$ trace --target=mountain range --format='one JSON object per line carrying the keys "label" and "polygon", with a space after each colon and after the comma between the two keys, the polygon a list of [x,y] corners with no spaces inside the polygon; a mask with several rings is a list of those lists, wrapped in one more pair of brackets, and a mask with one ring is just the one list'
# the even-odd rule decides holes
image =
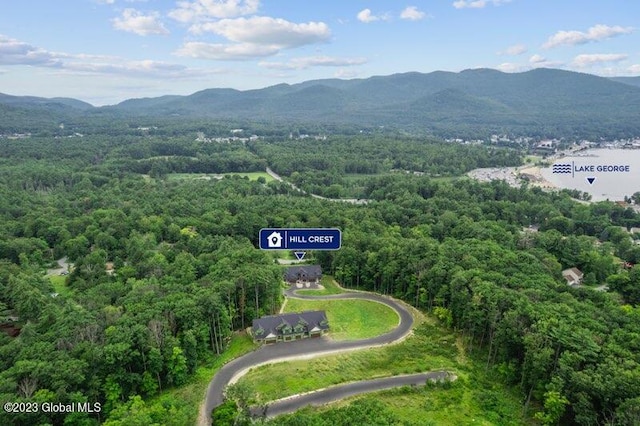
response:
{"label": "mountain range", "polygon": [[116,105],[97,107],[75,99],[59,98],[18,97],[0,94],[0,126],[6,125],[5,118],[26,113],[33,114],[41,121],[78,117],[171,117],[245,120],[279,122],[340,124],[358,126],[382,126],[399,129],[440,133],[472,132],[477,129],[526,133],[534,130],[554,136],[565,134],[640,135],[640,77],[607,78],[562,70],[542,68],[520,73],[505,73],[490,69],[472,69],[457,73],[440,71],[425,73],[414,72],[350,80],[330,79],[308,81],[297,84],[281,84],[257,90],[208,89],[185,96],[168,96],[127,100]]}

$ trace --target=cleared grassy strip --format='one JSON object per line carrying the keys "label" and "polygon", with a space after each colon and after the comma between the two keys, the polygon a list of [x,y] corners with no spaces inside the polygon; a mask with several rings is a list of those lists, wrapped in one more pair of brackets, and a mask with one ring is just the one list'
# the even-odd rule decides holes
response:
{"label": "cleared grassy strip", "polygon": [[55,292],[63,296],[69,296],[72,294],[72,290],[66,286],[66,276],[53,275],[49,277],[49,278]]}
{"label": "cleared grassy strip", "polygon": [[285,312],[300,312],[310,310],[325,310],[330,324],[330,337],[335,340],[356,340],[378,336],[391,330],[398,325],[399,319],[395,311],[383,304],[364,300],[303,300],[290,298],[285,307]]}
{"label": "cleared grassy strip", "polygon": [[[416,389],[404,388],[382,392],[376,398],[385,405],[402,421],[413,424],[456,425],[467,424],[490,425],[516,425],[529,424],[526,420],[522,418],[522,408],[519,396],[493,378],[481,368],[477,368],[472,374],[451,383],[443,384],[430,384],[425,387]],[[414,423],[416,419],[427,419],[430,423]]]}
{"label": "cleared grassy strip", "polygon": [[353,381],[363,380],[400,374],[407,374],[442,369],[455,369],[457,352],[456,335],[427,322],[415,328],[414,334],[402,342],[394,345],[305,360],[261,366],[251,371],[240,380],[245,381],[255,390],[261,403],[304,392]]}
{"label": "cleared grassy strip", "polygon": [[198,416],[199,407],[203,400],[204,395],[210,381],[217,371],[225,364],[230,361],[255,349],[257,346],[249,336],[245,333],[234,334],[227,349],[218,357],[202,366],[198,367],[194,375],[187,384],[178,388],[171,388],[152,398],[147,401],[147,405],[158,404],[164,407],[171,407],[175,414],[175,418],[183,421],[185,425],[194,425]]}
{"label": "cleared grassy strip", "polygon": [[[398,424],[409,426],[452,425],[498,425],[513,426],[539,423],[522,418],[522,409],[518,395],[498,383],[486,373],[477,371],[478,381],[462,378],[450,383],[432,384],[416,388],[404,387],[346,399],[324,407],[312,408],[308,407],[303,410],[314,417],[323,418],[329,412],[350,404],[356,400],[369,399],[379,402],[398,420]],[[277,426],[280,417],[272,422]]]}
{"label": "cleared grassy strip", "polygon": [[226,173],[223,175],[230,175],[228,176],[238,175],[242,177],[247,177],[251,180],[258,180],[258,178],[263,177],[267,183],[273,181],[274,179],[272,176],[265,172],[248,172],[246,173]]}
{"label": "cleared grassy strip", "polygon": [[322,290],[316,290],[300,289],[296,291],[303,295],[324,295],[339,294],[344,292],[338,285],[332,276],[324,275],[321,280],[321,285],[325,288]]}
{"label": "cleared grassy strip", "polygon": [[182,180],[209,180],[220,179],[226,176],[235,176],[246,177],[250,180],[255,181],[259,179],[257,178],[263,177],[267,183],[274,180],[268,173],[264,172],[251,172],[241,173],[232,172],[228,173],[215,174],[209,173],[173,173],[167,174],[167,180],[171,181]]}

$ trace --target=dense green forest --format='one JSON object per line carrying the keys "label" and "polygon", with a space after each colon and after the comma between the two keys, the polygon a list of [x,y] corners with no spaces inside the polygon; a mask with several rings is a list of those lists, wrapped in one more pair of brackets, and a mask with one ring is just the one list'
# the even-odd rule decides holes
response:
{"label": "dense green forest", "polygon": [[349,197],[356,198],[367,198],[372,194],[364,188],[371,175],[394,172],[401,173],[415,173],[438,177],[459,176],[473,169],[494,166],[515,166],[521,164],[521,154],[513,150],[466,145],[450,144],[415,138],[391,138],[382,135],[370,136],[331,137],[324,140],[292,140],[250,143],[249,148],[260,157],[266,159],[271,168],[305,191],[333,198]]}
{"label": "dense green forest", "polygon": [[[281,271],[269,256],[256,249],[258,232],[262,227],[338,227],[344,231],[341,251],[317,253],[315,258],[346,287],[374,291],[399,297],[464,335],[468,351],[485,356],[487,369],[522,394],[523,406],[543,424],[637,424],[640,420],[640,270],[640,247],[626,229],[640,226],[640,217],[630,209],[613,203],[577,203],[564,193],[549,193],[526,187],[512,188],[502,181],[484,184],[465,179],[451,181],[432,176],[455,176],[475,167],[518,164],[518,152],[391,137],[339,137],[325,141],[291,141],[275,137],[250,144],[196,142],[197,125],[174,136],[167,127],[146,134],[123,124],[111,134],[99,127],[86,128],[84,137],[35,136],[16,140],[0,139],[0,325],[0,401],[101,402],[103,409],[100,414],[0,414],[0,424],[124,424],[141,400],[188,382],[199,364],[223,353],[233,332],[244,329],[256,317],[280,309]],[[329,202],[308,197],[282,182],[255,181],[232,175],[219,179],[168,179],[175,173],[239,173],[264,170],[269,165],[295,183],[322,194],[340,181],[321,181],[320,176],[363,175],[358,194],[373,201],[365,205]],[[379,424],[394,424],[384,408],[365,400],[330,416],[376,418]],[[158,404],[146,418],[161,424],[184,425],[183,415],[172,406]],[[585,288],[568,288],[560,271],[574,266],[585,272]],[[306,412],[273,422],[277,424],[329,424]],[[44,272],[65,256],[74,266],[69,275],[46,277]],[[387,173],[392,169],[423,171],[425,176]],[[595,291],[595,286],[607,284],[610,292]]]}

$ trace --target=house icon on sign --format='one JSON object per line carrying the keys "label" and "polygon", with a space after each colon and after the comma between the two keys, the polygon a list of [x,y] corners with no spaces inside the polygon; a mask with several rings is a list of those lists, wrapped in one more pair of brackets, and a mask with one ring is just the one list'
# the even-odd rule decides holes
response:
{"label": "house icon on sign", "polygon": [[281,248],[282,246],[282,242],[283,238],[279,232],[274,231],[269,236],[268,234],[267,239],[268,247],[271,248]]}

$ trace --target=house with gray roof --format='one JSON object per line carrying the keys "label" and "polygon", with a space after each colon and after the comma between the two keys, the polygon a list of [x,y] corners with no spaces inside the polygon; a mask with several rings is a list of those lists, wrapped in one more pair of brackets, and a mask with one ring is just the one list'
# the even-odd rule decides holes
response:
{"label": "house with gray roof", "polygon": [[322,270],[320,265],[300,265],[298,266],[291,266],[285,271],[284,280],[288,283],[292,285],[296,284],[299,287],[307,286],[308,288],[311,284],[318,285],[322,276]]}
{"label": "house with gray roof", "polygon": [[254,341],[261,343],[274,343],[282,341],[292,341],[307,338],[314,338],[319,337],[325,334],[329,331],[329,325],[325,311],[307,311],[298,313],[289,313],[267,316],[255,320],[254,318],[251,331]]}

